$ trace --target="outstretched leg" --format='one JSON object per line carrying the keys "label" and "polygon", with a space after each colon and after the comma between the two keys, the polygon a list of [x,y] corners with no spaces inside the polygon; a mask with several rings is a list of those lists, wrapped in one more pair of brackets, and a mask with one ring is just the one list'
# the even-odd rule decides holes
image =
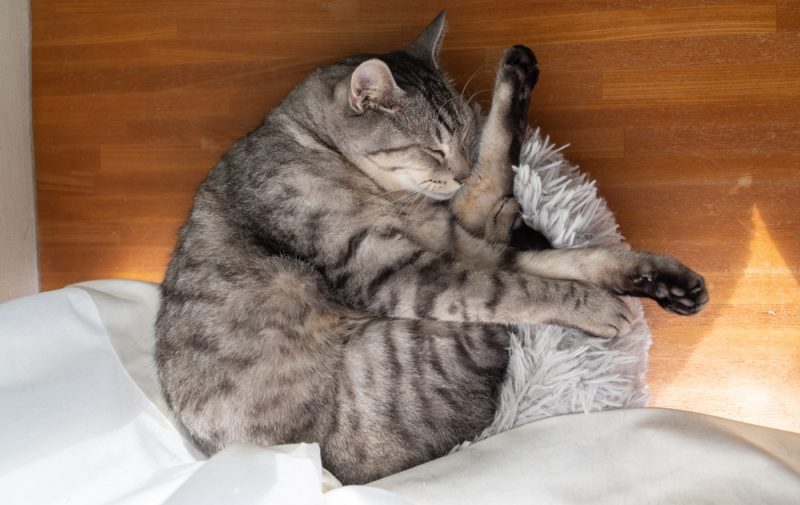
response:
{"label": "outstretched leg", "polygon": [[517,266],[526,273],[546,278],[575,280],[597,285],[619,294],[652,298],[666,310],[683,315],[690,315],[700,311],[709,300],[704,278],[681,263],[673,257],[636,251],[617,251],[600,248],[583,249],[557,249],[534,252],[520,252],[517,256]]}
{"label": "outstretched leg", "polygon": [[513,228],[520,226],[519,206],[512,194],[513,175],[510,166],[519,162],[520,149],[526,133],[530,95],[538,77],[538,70],[533,52],[525,46],[518,45],[506,50],[497,73],[492,106],[481,133],[478,159],[467,181],[451,203],[454,214],[459,218],[466,229],[493,242],[509,242]]}

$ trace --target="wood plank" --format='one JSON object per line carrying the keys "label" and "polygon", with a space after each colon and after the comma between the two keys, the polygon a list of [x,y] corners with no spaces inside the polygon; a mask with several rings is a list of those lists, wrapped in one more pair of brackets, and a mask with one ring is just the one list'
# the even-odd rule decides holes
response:
{"label": "wood plank", "polygon": [[800,61],[796,62],[790,62],[728,65],[730,64],[709,65],[698,68],[693,67],[641,70],[610,70],[603,73],[602,99],[607,102],[624,103],[647,101],[656,101],[660,103],[707,103],[712,102],[739,103],[743,100],[756,102],[767,101],[797,100],[800,96]]}
{"label": "wood plank", "polygon": [[[594,177],[633,246],[673,254],[702,272],[710,283],[711,305],[697,317],[684,318],[664,313],[650,301],[645,304],[655,338],[650,357],[650,386],[654,405],[690,409],[800,431],[800,257],[798,196],[800,187],[800,3],[793,0],[681,0],[447,1],[449,28],[442,55],[443,64],[466,95],[488,105],[496,66],[503,48],[516,42],[531,45],[540,61],[541,77],[532,99],[531,120],[557,142],[571,144],[565,152]],[[255,126],[309,70],[351,53],[392,50],[409,43],[440,8],[422,0],[407,0],[401,8],[385,0],[347,1],[195,0],[32,0],[33,104],[42,285],[45,290],[92,278],[123,277],[159,281],[197,185],[230,144]]]}

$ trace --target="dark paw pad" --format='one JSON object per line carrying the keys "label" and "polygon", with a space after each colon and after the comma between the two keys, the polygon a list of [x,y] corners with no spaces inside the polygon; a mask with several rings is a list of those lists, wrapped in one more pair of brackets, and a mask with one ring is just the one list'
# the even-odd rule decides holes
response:
{"label": "dark paw pad", "polygon": [[506,50],[503,61],[503,66],[512,68],[515,71],[516,77],[520,85],[527,86],[527,91],[530,92],[537,82],[539,73],[536,58],[532,50],[525,46],[521,45],[516,45]]}
{"label": "dark paw pad", "polygon": [[690,315],[698,312],[705,306],[709,299],[708,293],[703,277],[673,260],[674,263],[662,267],[646,268],[631,279],[634,287],[632,294],[644,295],[653,298],[660,306],[669,311],[683,315]]}
{"label": "dark paw pad", "polygon": [[528,47],[517,45],[506,50],[503,59],[503,76],[510,81],[512,89],[512,101],[510,113],[517,127],[524,130],[527,125],[527,116],[530,103],[530,94],[538,79],[539,71],[534,53]]}

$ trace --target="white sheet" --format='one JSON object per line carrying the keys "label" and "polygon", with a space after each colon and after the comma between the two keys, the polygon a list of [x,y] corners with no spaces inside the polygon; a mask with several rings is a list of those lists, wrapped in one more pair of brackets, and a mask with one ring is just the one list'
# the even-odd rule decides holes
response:
{"label": "white sheet", "polygon": [[234,445],[206,461],[156,405],[162,405],[152,361],[152,323],[157,305],[157,289],[151,284],[122,281],[102,281],[0,304],[0,504],[208,504],[245,505],[267,503],[316,504],[466,504],[470,503],[615,504],[663,503],[800,504],[800,435],[695,414],[657,409],[637,409],[544,419],[478,443],[462,451],[366,486],[338,487],[322,470],[316,443],[270,448]]}
{"label": "white sheet", "polygon": [[[109,503],[122,499],[126,494],[146,486],[165,468],[179,469],[196,461],[174,429],[131,380],[117,359],[91,297],[79,289],[71,288],[0,304],[0,413],[0,448],[0,502],[25,504],[76,503],[84,504]],[[157,499],[167,498],[170,489],[150,494]]]}
{"label": "white sheet", "polygon": [[484,497],[502,505],[533,504],[607,505],[702,504],[748,505],[763,504],[800,504],[800,436],[705,415],[662,409],[630,409],[564,416],[541,420],[495,436],[465,450],[370,484],[393,491],[420,505],[450,503],[480,503],[475,497]]}
{"label": "white sheet", "polygon": [[[0,504],[142,504],[165,503],[172,505],[290,503],[299,505],[353,503],[356,498],[372,503],[400,504],[407,503],[385,491],[366,488],[346,489],[325,497],[318,445],[310,444],[273,448],[233,446],[206,461],[144,394],[158,395],[151,355],[155,288],[149,284],[112,282],[95,284],[95,294],[106,311],[103,318],[86,290],[70,288],[0,304]],[[103,319],[115,335],[115,341],[137,381],[133,381],[117,356]]]}

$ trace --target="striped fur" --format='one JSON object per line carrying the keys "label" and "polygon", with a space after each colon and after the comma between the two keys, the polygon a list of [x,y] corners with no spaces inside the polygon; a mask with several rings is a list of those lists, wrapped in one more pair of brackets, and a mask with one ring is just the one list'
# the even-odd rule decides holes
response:
{"label": "striped fur", "polygon": [[507,201],[508,173],[523,132],[533,61],[519,63],[531,51],[512,47],[501,62],[492,110],[485,121],[455,92],[435,62],[444,22],[441,15],[410,48],[386,55],[355,57],[312,73],[254,131],[237,142],[220,160],[198,191],[191,214],[182,229],[162,287],[162,301],[156,327],[158,369],[167,401],[199,446],[209,454],[237,441],[268,445],[301,442],[320,442],[324,465],[345,483],[364,483],[442,455],[459,442],[478,435],[493,419],[495,394],[507,366],[508,323],[554,323],[580,328],[599,336],[612,337],[628,330],[629,313],[613,291],[656,297],[663,306],[680,313],[696,312],[707,299],[701,278],[669,257],[598,250],[519,252],[501,243],[512,224],[491,224],[499,202]]}

